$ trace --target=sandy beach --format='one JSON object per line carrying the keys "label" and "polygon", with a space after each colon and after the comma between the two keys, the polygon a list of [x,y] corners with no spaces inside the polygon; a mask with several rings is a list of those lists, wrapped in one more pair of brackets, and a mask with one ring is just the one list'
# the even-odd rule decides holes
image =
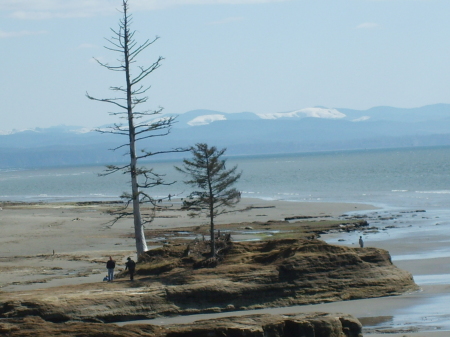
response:
{"label": "sandy beach", "polygon": [[[36,289],[62,285],[95,282],[102,280],[105,273],[104,262],[112,255],[123,268],[127,257],[135,255],[134,231],[132,219],[122,220],[110,226],[111,216],[106,213],[109,206],[101,203],[88,203],[80,204],[72,203],[12,204],[4,203],[0,212],[0,223],[2,235],[0,239],[1,248],[0,259],[0,286],[2,291],[15,291]],[[299,203],[280,201],[268,201],[247,198],[242,200],[234,212],[224,214],[216,219],[217,228],[220,229],[220,224],[275,220],[298,216],[335,217],[350,211],[358,211],[376,209],[372,206],[361,204],[327,203]],[[170,203],[160,204],[169,208],[156,214],[156,218],[151,224],[146,226],[148,230],[194,226],[208,223],[205,218],[189,218],[186,212],[179,211],[181,200],[174,200]],[[162,245],[157,242],[148,242],[149,249]],[[240,211],[250,207],[250,210]]]}
{"label": "sandy beach", "polygon": [[[367,245],[388,250],[397,266],[412,273],[421,287],[421,291],[400,296],[285,308],[265,309],[264,312],[282,313],[319,311],[348,313],[358,317],[367,328],[363,336],[417,337],[428,336],[440,337],[449,335],[448,321],[438,315],[449,300],[450,282],[446,276],[450,274],[450,256],[438,252],[441,246],[446,244],[450,238],[445,235],[445,226],[436,226],[435,230],[412,231],[411,221],[417,220],[417,213],[413,211],[397,215],[363,204],[307,202],[268,201],[257,199],[243,199],[236,211],[217,218],[217,229],[221,224],[259,221],[280,220],[290,217],[342,218],[343,214],[362,214],[369,217],[369,224],[384,228],[383,230],[362,233],[356,232],[344,236],[340,233],[329,233],[321,238],[329,243],[356,246],[359,235],[363,235]],[[108,223],[111,218],[106,212],[108,207],[102,203],[82,204],[13,204],[4,203],[0,212],[1,243],[0,262],[0,292],[11,292],[93,282],[101,282],[106,273],[105,262],[109,256],[114,256],[121,270],[128,256],[135,255],[132,220],[121,221],[110,227]],[[154,221],[147,229],[177,228],[205,224],[207,220],[200,218],[190,219],[186,213],[178,210],[180,201],[175,200],[165,206],[175,206],[158,213]],[[224,314],[215,314],[153,320],[153,325],[217,317]],[[149,242],[149,248],[159,246],[159,242]],[[428,315],[430,322],[417,321]],[[436,282],[436,275],[442,275],[440,282]],[[378,321],[382,329],[373,327]],[[245,213],[239,210],[251,207]],[[418,254],[428,251],[430,255]],[[394,328],[401,325],[402,329]],[[402,324],[401,319],[407,320]],[[437,222],[443,223],[441,218]]]}

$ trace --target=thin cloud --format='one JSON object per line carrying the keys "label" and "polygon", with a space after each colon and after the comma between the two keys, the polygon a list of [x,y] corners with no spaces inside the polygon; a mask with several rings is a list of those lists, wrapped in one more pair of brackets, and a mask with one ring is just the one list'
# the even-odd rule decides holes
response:
{"label": "thin cloud", "polygon": [[[13,18],[25,20],[42,20],[56,18],[68,18],[87,17],[103,15],[108,15],[117,13],[116,9],[120,9],[121,2],[113,0],[92,0],[88,1],[72,0],[0,0],[0,11]],[[292,0],[136,0],[129,4],[132,11],[142,11],[160,9],[170,7],[188,5],[209,5],[228,4],[232,5],[249,4],[257,4],[275,2],[294,1]]]}
{"label": "thin cloud", "polygon": [[133,3],[133,7],[136,9],[148,10],[152,9],[156,9],[175,6],[186,5],[239,5],[258,4],[276,2],[281,2],[294,1],[292,0],[137,0]]}
{"label": "thin cloud", "polygon": [[194,4],[257,4],[262,3],[279,2],[292,1],[290,0],[169,0],[169,2],[171,2],[175,4],[187,4],[185,5]]}
{"label": "thin cloud", "polygon": [[232,22],[241,21],[245,19],[242,17],[229,17],[222,20],[216,21],[215,21],[208,23],[211,25],[216,25],[227,24]]}
{"label": "thin cloud", "polygon": [[17,19],[26,20],[43,20],[55,18],[76,18],[89,17],[95,15],[94,13],[80,11],[68,12],[63,12],[41,11],[17,11],[11,13],[10,17]]}
{"label": "thin cloud", "polygon": [[72,0],[0,0],[0,11],[8,13],[8,16],[16,19],[27,20],[42,20],[56,18],[64,19],[67,18],[72,18],[89,17],[117,13],[116,9],[120,7],[120,2],[111,0],[92,0],[88,1]]}
{"label": "thin cloud", "polygon": [[378,24],[369,22],[368,22],[360,24],[355,28],[360,29],[371,29],[378,28],[379,26]]}
{"label": "thin cloud", "polygon": [[0,38],[15,38],[27,36],[41,35],[47,33],[47,31],[19,31],[11,32],[1,31],[0,29]]}

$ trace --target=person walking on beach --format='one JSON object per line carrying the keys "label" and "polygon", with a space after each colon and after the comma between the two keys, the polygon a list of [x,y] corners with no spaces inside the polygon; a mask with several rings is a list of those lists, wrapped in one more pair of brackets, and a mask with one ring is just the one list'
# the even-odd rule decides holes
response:
{"label": "person walking on beach", "polygon": [[132,281],[134,280],[134,276],[136,263],[129,257],[127,259],[125,271],[126,270],[130,271],[129,272],[131,282]]}
{"label": "person walking on beach", "polygon": [[110,257],[106,264],[106,267],[108,271],[108,281],[111,282],[112,282],[114,278],[114,274],[115,262],[112,258],[111,255]]}
{"label": "person walking on beach", "polygon": [[359,244],[362,249],[364,246],[364,242],[362,238],[362,236],[360,236],[359,240]]}

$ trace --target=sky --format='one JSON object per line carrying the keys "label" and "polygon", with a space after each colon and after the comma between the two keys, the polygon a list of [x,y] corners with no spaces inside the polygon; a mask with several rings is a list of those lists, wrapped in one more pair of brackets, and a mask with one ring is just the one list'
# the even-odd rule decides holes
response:
{"label": "sky", "polygon": [[[248,111],[262,114],[284,112],[310,107],[345,108],[364,110],[376,106],[389,106],[408,108],[438,103],[450,103],[450,37],[450,0],[129,0],[136,40],[141,43],[158,35],[159,39],[136,60],[138,65],[150,65],[160,56],[164,57],[162,64],[144,83],[150,85],[148,109],[163,107],[165,113],[178,114],[197,109],[209,109],[227,113]],[[124,85],[124,74],[105,70],[95,62],[93,57],[113,65],[118,56],[105,48],[120,18],[121,0],[0,0],[0,130],[20,129],[63,125],[95,127],[117,121],[116,117],[108,116],[111,106],[87,99],[85,93],[102,98],[111,97],[110,86]]]}

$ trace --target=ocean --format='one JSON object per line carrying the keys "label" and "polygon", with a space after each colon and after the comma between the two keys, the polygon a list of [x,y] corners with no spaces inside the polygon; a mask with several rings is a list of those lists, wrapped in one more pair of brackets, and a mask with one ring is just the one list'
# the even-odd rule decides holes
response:
{"label": "ocean", "polygon": [[[242,191],[242,196],[265,199],[299,201],[350,202],[361,202],[386,207],[440,208],[447,207],[450,195],[450,147],[430,147],[374,150],[346,151],[254,156],[227,157],[227,167],[236,165],[243,175],[235,187]],[[83,166],[40,169],[14,170],[0,170],[0,201],[48,202],[69,201],[98,201],[118,200],[122,192],[129,191],[129,176],[120,173],[104,176],[98,176],[105,170],[104,166]],[[164,174],[166,182],[175,182],[171,185],[152,188],[149,193],[157,199],[170,195],[184,198],[193,189],[182,182],[187,178],[173,168],[180,165],[182,161],[156,161],[146,164],[160,174]]]}

